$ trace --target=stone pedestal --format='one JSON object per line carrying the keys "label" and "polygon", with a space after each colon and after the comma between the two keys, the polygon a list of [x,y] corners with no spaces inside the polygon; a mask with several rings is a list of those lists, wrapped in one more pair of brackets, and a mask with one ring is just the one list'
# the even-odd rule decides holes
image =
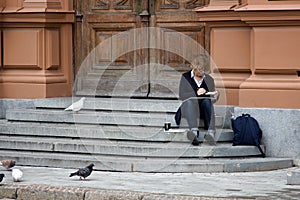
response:
{"label": "stone pedestal", "polygon": [[13,1],[7,0],[3,2],[5,6],[0,15],[0,22],[2,29],[2,36],[1,47],[3,54],[0,70],[0,98],[44,98],[49,97],[72,96],[72,25],[75,20],[74,15],[74,11],[69,8],[71,0],[35,0]]}

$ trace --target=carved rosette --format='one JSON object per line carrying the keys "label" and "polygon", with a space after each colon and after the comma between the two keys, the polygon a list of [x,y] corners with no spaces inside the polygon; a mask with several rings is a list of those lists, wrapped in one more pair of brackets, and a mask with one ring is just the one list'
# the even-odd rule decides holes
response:
{"label": "carved rosette", "polygon": [[186,0],[185,7],[186,8],[188,9],[193,8],[200,7],[205,5],[207,0]]}
{"label": "carved rosette", "polygon": [[94,9],[107,10],[109,9],[110,5],[110,1],[108,0],[95,0]]}
{"label": "carved rosette", "polygon": [[133,9],[133,5],[132,0],[112,0],[114,1],[106,0],[95,0],[94,7],[94,9],[101,10],[107,10],[111,9],[118,10],[131,10]]}
{"label": "carved rosette", "polygon": [[178,9],[179,7],[179,0],[162,0],[160,8],[163,9],[171,9],[169,8],[175,9],[173,8]]}
{"label": "carved rosette", "polygon": [[190,9],[198,7],[201,7],[205,5],[210,1],[208,0],[162,0],[160,4],[160,8],[163,9],[177,9],[181,8]]}
{"label": "carved rosette", "polygon": [[133,5],[132,0],[115,0],[114,3],[114,9],[119,10],[131,10],[133,9]]}

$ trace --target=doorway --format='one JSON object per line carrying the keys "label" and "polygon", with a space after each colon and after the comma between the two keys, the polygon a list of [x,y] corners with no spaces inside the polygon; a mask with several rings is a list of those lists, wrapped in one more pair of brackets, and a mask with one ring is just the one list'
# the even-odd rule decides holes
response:
{"label": "doorway", "polygon": [[181,74],[189,69],[189,64],[192,59],[205,51],[205,31],[203,23],[199,22],[197,13],[192,10],[195,8],[207,4],[209,0],[86,0],[88,1],[75,0],[77,15],[75,38],[75,75],[76,82],[75,93],[81,95],[110,97],[115,96],[120,97],[124,96],[150,98],[177,98],[178,94],[178,86]]}

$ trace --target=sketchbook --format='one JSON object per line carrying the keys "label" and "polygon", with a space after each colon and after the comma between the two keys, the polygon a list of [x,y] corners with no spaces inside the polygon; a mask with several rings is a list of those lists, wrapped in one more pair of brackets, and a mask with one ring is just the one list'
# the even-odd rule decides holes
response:
{"label": "sketchbook", "polygon": [[183,102],[190,100],[197,100],[206,99],[217,100],[215,99],[217,98],[208,96],[206,97],[191,97],[187,99],[183,100]]}

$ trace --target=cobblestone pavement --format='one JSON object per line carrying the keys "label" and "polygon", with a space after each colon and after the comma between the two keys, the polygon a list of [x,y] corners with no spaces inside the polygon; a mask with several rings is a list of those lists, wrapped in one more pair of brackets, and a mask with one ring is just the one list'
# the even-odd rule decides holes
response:
{"label": "cobblestone pavement", "polygon": [[13,182],[10,171],[5,171],[0,169],[0,173],[5,173],[6,176],[0,185],[0,199],[22,199],[26,200],[35,199],[76,200],[78,199],[85,200],[108,199],[129,200],[133,199],[146,200],[164,199],[168,200],[185,199],[256,199],[262,200],[267,199],[300,199],[300,185],[287,185],[287,172],[293,170],[300,170],[299,168],[294,168],[271,171],[261,172],[233,173],[134,173],[94,171],[85,181],[81,180],[77,177],[69,177],[69,174],[77,169],[69,169],[38,167],[31,167],[17,166],[23,171],[24,175],[21,182]]}

